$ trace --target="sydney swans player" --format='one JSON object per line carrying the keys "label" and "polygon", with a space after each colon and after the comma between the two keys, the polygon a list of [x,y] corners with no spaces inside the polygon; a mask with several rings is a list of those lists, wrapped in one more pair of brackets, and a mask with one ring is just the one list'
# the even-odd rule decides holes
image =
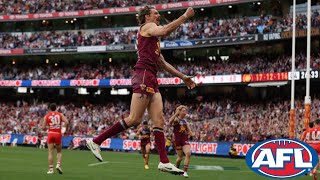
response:
{"label": "sydney swans player", "polygon": [[140,127],[137,133],[137,135],[141,141],[141,144],[140,144],[143,157],[145,164],[144,168],[147,170],[149,169],[148,163],[149,159],[149,156],[151,148],[151,142],[152,132],[152,128],[150,127],[149,126],[147,121],[144,121],[142,127]]}
{"label": "sydney swans player", "polygon": [[[314,127],[310,129],[306,130],[305,140],[309,145],[315,149],[318,154],[319,160],[320,158],[320,119],[316,119],[314,123]],[[318,163],[310,174],[311,175],[313,175],[314,179],[317,179],[317,169],[319,166],[319,161]]]}
{"label": "sydney swans player", "polygon": [[44,118],[44,120],[42,124],[42,129],[45,130],[47,125],[48,125],[48,131],[49,129],[47,142],[48,144],[48,154],[49,170],[46,174],[52,174],[54,173],[53,166],[53,156],[54,146],[56,147],[57,153],[57,161],[56,168],[59,173],[62,174],[61,164],[62,156],[62,144],[61,146],[62,140],[62,132],[61,134],[62,122],[64,122],[67,126],[68,122],[69,121],[65,118],[63,114],[56,111],[56,104],[50,104],[49,107],[49,112]]}
{"label": "sydney swans player", "polygon": [[168,35],[175,30],[189,18],[194,17],[194,12],[193,8],[189,7],[184,14],[172,22],[164,26],[160,26],[160,15],[158,11],[152,7],[146,6],[139,11],[138,19],[140,26],[140,30],[137,36],[137,40],[138,60],[134,68],[133,78],[132,76],[133,92],[130,110],[130,116],[116,123],[107,130],[92,140],[87,140],[87,145],[94,155],[99,161],[103,161],[100,152],[100,145],[104,140],[121,132],[133,126],[137,126],[141,123],[144,112],[147,109],[153,125],[153,133],[160,158],[158,169],[162,171],[174,174],[183,174],[183,171],[177,168],[172,164],[169,161],[165,147],[165,140],[163,131],[164,121],[162,97],[158,89],[158,85],[156,75],[160,67],[175,76],[181,78],[189,89],[195,88],[196,84],[192,81],[191,76],[187,76],[176,70],[173,66],[166,62],[160,51],[160,46],[159,37]]}
{"label": "sydney swans player", "polygon": [[188,177],[187,171],[190,160],[191,154],[191,147],[188,141],[189,140],[189,136],[194,136],[193,132],[192,132],[190,127],[186,120],[184,119],[187,114],[187,107],[182,105],[180,105],[176,110],[174,115],[170,118],[169,122],[172,127],[173,125],[174,140],[176,151],[178,156],[176,160],[176,167],[180,168],[180,164],[183,158],[183,154],[185,154],[184,167],[184,172],[183,177]]}
{"label": "sydney swans player", "polygon": [[300,139],[302,142],[306,142],[307,140],[306,141],[306,136],[310,128],[313,128],[314,126],[314,122],[309,122],[309,129],[305,129],[304,130],[302,134],[301,135]]}

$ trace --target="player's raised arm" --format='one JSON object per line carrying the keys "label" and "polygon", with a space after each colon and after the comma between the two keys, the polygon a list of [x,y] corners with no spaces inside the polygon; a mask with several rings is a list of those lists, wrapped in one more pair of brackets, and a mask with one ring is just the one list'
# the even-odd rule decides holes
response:
{"label": "player's raised arm", "polygon": [[[148,23],[144,26],[143,27],[142,32],[144,36],[157,36],[155,37],[162,36],[166,36],[168,35],[175,30],[188,19],[194,16],[194,11],[192,7],[189,7],[184,14],[177,19],[166,25],[162,26],[160,26],[155,23]],[[150,10],[150,14],[146,14],[146,18],[155,18],[157,21],[157,23],[160,19],[160,14],[154,9],[153,8],[151,12]],[[140,14],[143,16],[145,14]]]}
{"label": "player's raised arm", "polygon": [[181,108],[178,107],[176,110],[174,115],[170,117],[172,118],[169,119],[169,123],[172,127],[172,125],[176,125],[178,122],[178,118],[177,118],[180,112]]}
{"label": "player's raised arm", "polygon": [[196,84],[192,79],[191,80],[192,76],[189,76],[185,75],[172,66],[171,64],[166,61],[165,60],[162,54],[160,54],[158,61],[158,65],[163,69],[168,72],[174,76],[176,76],[183,80],[186,85],[188,88],[189,89],[193,89],[196,85]]}

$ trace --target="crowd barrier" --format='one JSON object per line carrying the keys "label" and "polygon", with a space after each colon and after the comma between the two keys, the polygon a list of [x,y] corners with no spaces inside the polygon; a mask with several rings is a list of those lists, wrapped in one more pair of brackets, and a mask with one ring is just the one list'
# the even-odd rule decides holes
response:
{"label": "crowd barrier", "polygon": [[[233,145],[236,149],[239,156],[245,156],[248,151],[254,144],[246,143],[219,142],[197,142],[193,141],[190,142],[192,153],[193,154],[206,155],[210,155],[227,156],[229,152],[230,146]],[[125,139],[125,140],[118,138],[110,138],[106,140],[101,144],[101,149],[125,150],[133,151],[140,150],[140,140],[133,140]],[[38,136],[33,135],[17,134],[0,134],[0,143],[12,143],[16,139],[18,145],[36,145],[38,142]],[[62,144],[65,148],[69,146],[72,140],[75,147],[79,146],[83,140],[87,139],[91,139],[93,137],[67,136],[62,137]],[[44,136],[43,139],[45,140],[48,136]]]}

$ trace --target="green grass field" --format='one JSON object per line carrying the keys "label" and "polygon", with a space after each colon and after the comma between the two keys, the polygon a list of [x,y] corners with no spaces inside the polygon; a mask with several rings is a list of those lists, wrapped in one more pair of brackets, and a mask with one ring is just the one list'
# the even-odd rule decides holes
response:
{"label": "green grass field", "polygon": [[[63,152],[63,156],[62,167],[64,171],[63,175],[56,173],[52,175],[47,175],[47,149],[40,149],[29,147],[17,147],[13,148],[9,147],[0,147],[0,180],[36,180],[41,179],[92,180],[173,180],[186,179],[183,177],[177,176],[157,171],[158,159],[158,155],[152,154],[150,160],[150,169],[146,171],[144,168],[143,160],[140,154],[136,153],[106,152],[102,152],[102,156],[106,162],[102,164],[97,161],[89,151],[65,150]],[[244,159],[234,159],[214,157],[203,157],[193,156],[191,159],[191,167],[188,173],[190,177],[188,179],[233,180],[255,180],[270,179],[258,175],[251,171],[246,165]],[[224,170],[197,170],[194,166],[220,166],[224,168]],[[306,179],[311,180],[313,177],[307,176],[292,179]],[[171,162],[174,162],[176,156],[170,156]]]}

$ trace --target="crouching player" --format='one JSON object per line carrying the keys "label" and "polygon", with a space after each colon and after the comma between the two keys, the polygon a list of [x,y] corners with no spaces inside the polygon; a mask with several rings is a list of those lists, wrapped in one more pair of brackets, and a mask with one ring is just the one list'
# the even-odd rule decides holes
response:
{"label": "crouching player", "polygon": [[58,174],[62,174],[63,172],[61,168],[62,152],[62,144],[61,146],[62,140],[62,132],[61,134],[62,122],[64,122],[66,126],[68,123],[68,121],[63,114],[56,111],[56,104],[50,104],[49,106],[49,110],[48,114],[44,117],[44,120],[42,124],[42,129],[46,131],[46,126],[48,126],[48,137],[47,141],[48,145],[48,155],[49,169],[47,173],[48,174],[52,174],[54,173],[53,166],[53,161],[54,147],[56,147],[57,153],[57,159],[56,170],[60,173]]}
{"label": "crouching player", "polygon": [[169,122],[172,127],[173,125],[174,138],[175,146],[178,157],[176,160],[176,166],[178,169],[183,158],[183,154],[185,154],[184,167],[184,172],[183,176],[188,178],[188,176],[187,172],[190,160],[191,154],[191,147],[188,141],[189,140],[188,136],[194,136],[186,120],[184,119],[187,114],[187,107],[182,105],[178,107],[177,108],[174,115],[170,118]]}
{"label": "crouching player", "polygon": [[148,126],[148,121],[144,121],[142,127],[140,127],[137,133],[138,136],[141,141],[141,149],[145,165],[144,167],[147,171],[149,168],[148,164],[150,151],[151,150],[151,146],[152,128]]}

